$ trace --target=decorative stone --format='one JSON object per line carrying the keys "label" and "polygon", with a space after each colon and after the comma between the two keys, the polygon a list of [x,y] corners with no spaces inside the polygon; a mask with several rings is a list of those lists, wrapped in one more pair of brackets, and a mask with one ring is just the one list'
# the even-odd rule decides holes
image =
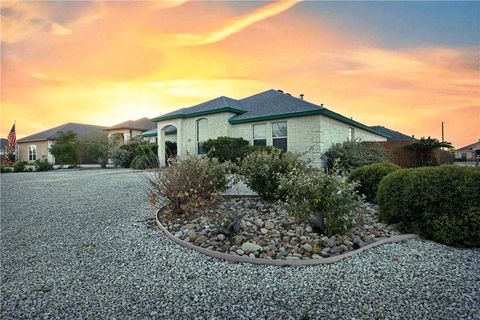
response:
{"label": "decorative stone", "polygon": [[255,225],[256,225],[261,228],[262,227],[264,226],[264,223],[262,219],[258,219],[256,220],[255,221]]}
{"label": "decorative stone", "polygon": [[261,230],[260,230],[262,234],[267,234],[268,232],[269,231],[265,228],[261,228]]}
{"label": "decorative stone", "polygon": [[221,241],[225,240],[225,235],[221,234],[219,234],[218,236],[217,234],[217,239]]}
{"label": "decorative stone", "polygon": [[239,249],[235,251],[237,252],[236,253],[239,255],[243,255],[245,252],[243,250]]}
{"label": "decorative stone", "polygon": [[197,238],[196,238],[194,242],[196,243],[194,244],[198,244],[202,243],[207,240],[207,237],[205,236],[201,236]]}
{"label": "decorative stone", "polygon": [[270,230],[274,229],[274,225],[273,222],[269,221],[266,221],[265,224],[265,228],[269,230]]}
{"label": "decorative stone", "polygon": [[262,249],[262,247],[256,244],[249,242],[245,242],[247,243],[243,243],[241,249],[248,252],[253,252],[258,251]]}
{"label": "decorative stone", "polygon": [[313,251],[313,247],[309,244],[307,243],[303,245],[303,249],[308,252],[312,252]]}
{"label": "decorative stone", "polygon": [[336,247],[331,248],[330,253],[335,254],[339,254],[343,252],[344,250],[343,248],[339,246],[334,246]]}
{"label": "decorative stone", "polygon": [[189,229],[190,230],[195,228],[195,225],[190,223],[191,224],[187,224],[183,227],[186,229]]}
{"label": "decorative stone", "polygon": [[314,259],[320,259],[323,257],[319,256],[321,255],[313,254],[311,258]]}
{"label": "decorative stone", "polygon": [[239,235],[238,234],[235,238],[235,245],[240,245],[243,241],[244,240],[243,236]]}
{"label": "decorative stone", "polygon": [[313,231],[312,228],[313,227],[307,226],[305,229],[305,230],[307,233],[311,233]]}

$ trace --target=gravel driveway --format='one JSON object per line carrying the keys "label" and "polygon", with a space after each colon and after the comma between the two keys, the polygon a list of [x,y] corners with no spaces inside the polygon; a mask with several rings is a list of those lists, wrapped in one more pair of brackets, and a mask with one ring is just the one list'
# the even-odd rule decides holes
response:
{"label": "gravel driveway", "polygon": [[456,249],[425,241],[412,240],[404,243],[384,245],[335,264],[302,268],[272,267],[230,263],[216,260],[177,246],[161,234],[152,221],[153,211],[149,205],[139,173],[123,170],[87,170],[40,173],[1,174],[1,318],[8,319],[41,318],[76,319],[152,319],[299,319],[303,316],[318,319],[480,319],[480,251]]}

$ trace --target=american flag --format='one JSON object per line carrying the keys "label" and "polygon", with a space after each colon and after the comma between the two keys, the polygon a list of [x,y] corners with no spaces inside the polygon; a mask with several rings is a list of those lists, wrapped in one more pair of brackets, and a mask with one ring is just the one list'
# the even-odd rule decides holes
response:
{"label": "american flag", "polygon": [[11,129],[7,138],[8,140],[8,145],[9,149],[14,150],[15,150],[16,142],[16,135],[15,124],[14,124]]}

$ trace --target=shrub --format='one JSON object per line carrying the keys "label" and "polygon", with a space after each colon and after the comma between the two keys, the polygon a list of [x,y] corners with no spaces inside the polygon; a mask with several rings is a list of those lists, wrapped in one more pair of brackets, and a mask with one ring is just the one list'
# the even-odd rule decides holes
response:
{"label": "shrub", "polygon": [[200,157],[189,155],[183,160],[176,159],[171,162],[170,166],[161,168],[154,171],[153,175],[147,177],[147,181],[151,188],[150,197],[151,203],[158,206],[166,204],[176,213],[186,213],[191,209],[202,205],[208,200],[222,192],[226,191],[228,187],[227,168],[216,159],[212,159],[205,156]]}
{"label": "shrub", "polygon": [[398,223],[401,231],[417,233],[423,236],[449,245],[472,246],[480,245],[479,203],[480,185],[480,169],[452,166],[427,167],[399,170],[388,175],[379,184],[376,200],[380,207],[380,218],[389,223]]}
{"label": "shrub", "polygon": [[300,155],[289,152],[285,153],[278,149],[274,148],[268,151],[260,150],[249,154],[240,162],[239,171],[248,187],[264,198],[270,200],[283,198],[283,193],[279,189],[279,180],[281,175],[295,170],[302,171],[306,171],[308,162],[300,159]]}
{"label": "shrub", "polygon": [[207,153],[209,157],[216,158],[221,162],[230,161],[234,163],[238,163],[246,154],[248,150],[248,142],[242,138],[223,137],[219,137],[216,139],[210,139],[204,142],[204,148]]}
{"label": "shrub", "polygon": [[24,162],[19,161],[14,164],[14,172],[21,172],[25,171],[26,165],[25,167],[25,162]]}
{"label": "shrub", "polygon": [[382,163],[376,163],[368,165],[363,166],[355,169],[350,173],[349,177],[349,181],[357,181],[359,184],[356,190],[365,196],[367,201],[374,201],[379,184],[382,179],[387,175],[402,168],[392,163],[386,162]]}
{"label": "shrub", "polygon": [[117,146],[112,148],[109,153],[109,157],[110,157],[115,167],[120,166],[124,167],[128,167],[130,164],[132,160],[130,160],[130,155],[128,151],[123,149],[122,148]]}
{"label": "shrub", "polygon": [[354,182],[349,182],[347,178],[336,172],[328,174],[322,171],[318,171],[307,173],[302,171],[294,170],[280,178],[280,188],[286,192],[285,206],[288,211],[299,220],[308,221],[318,228],[321,233],[325,232],[329,234],[340,233],[345,233],[358,223],[361,218],[361,214],[363,202],[362,198],[355,190],[357,184]]}
{"label": "shrub", "polygon": [[0,165],[0,173],[9,173],[13,172],[13,168],[9,167],[5,167],[4,165]]}
{"label": "shrub", "polygon": [[361,166],[374,163],[388,161],[388,156],[385,150],[373,144],[364,144],[356,140],[354,141],[346,141],[342,143],[337,143],[331,146],[327,151],[324,156],[327,161],[328,168],[333,168],[335,160],[338,160],[341,170],[345,171],[349,171]]}
{"label": "shrub", "polygon": [[147,155],[137,155],[133,160],[129,166],[133,169],[138,169],[142,170],[144,169],[157,167],[158,163],[156,158],[152,159],[152,157],[148,157]]}
{"label": "shrub", "polygon": [[45,160],[37,160],[35,161],[36,171],[46,171],[53,170],[53,164],[51,164],[47,161],[49,160],[43,159]]}

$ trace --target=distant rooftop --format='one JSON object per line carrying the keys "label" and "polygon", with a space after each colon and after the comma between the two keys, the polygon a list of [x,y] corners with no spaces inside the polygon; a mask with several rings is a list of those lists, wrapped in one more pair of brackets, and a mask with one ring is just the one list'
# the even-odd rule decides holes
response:
{"label": "distant rooftop", "polygon": [[390,129],[383,126],[371,126],[372,129],[376,131],[384,134],[388,136],[387,141],[410,141],[414,142],[418,140],[417,139],[411,136],[401,133],[401,132]]}
{"label": "distant rooftop", "polygon": [[110,131],[108,130],[129,129],[143,131],[151,130],[151,129],[155,128],[155,124],[149,119],[145,117],[135,120],[129,120],[115,125],[107,128],[104,130]]}
{"label": "distant rooftop", "polygon": [[62,131],[64,132],[68,131],[72,131],[76,132],[78,136],[86,135],[94,133],[100,133],[107,127],[101,126],[84,124],[74,123],[67,123],[62,125],[25,137],[17,140],[20,143],[25,142],[36,141],[51,140],[55,140],[58,136],[58,132]]}

